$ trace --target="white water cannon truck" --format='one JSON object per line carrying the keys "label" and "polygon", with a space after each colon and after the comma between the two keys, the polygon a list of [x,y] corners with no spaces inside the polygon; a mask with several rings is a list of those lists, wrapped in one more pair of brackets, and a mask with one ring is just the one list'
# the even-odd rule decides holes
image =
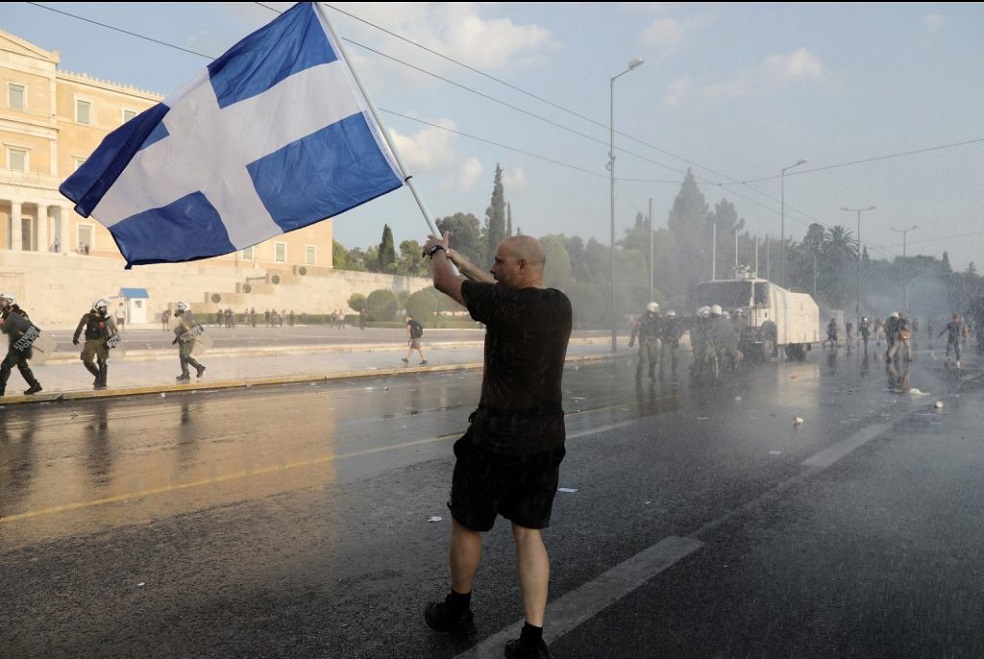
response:
{"label": "white water cannon truck", "polygon": [[809,294],[789,291],[767,280],[739,273],[737,279],[713,280],[698,284],[696,294],[698,307],[717,304],[730,313],[740,337],[739,348],[746,357],[756,362],[768,361],[783,351],[789,360],[802,360],[820,339],[819,307]]}

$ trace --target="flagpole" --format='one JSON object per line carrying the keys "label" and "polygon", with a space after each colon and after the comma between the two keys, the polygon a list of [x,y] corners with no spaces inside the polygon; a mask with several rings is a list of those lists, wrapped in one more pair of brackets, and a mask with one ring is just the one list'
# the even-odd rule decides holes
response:
{"label": "flagpole", "polygon": [[324,25],[338,49],[339,53],[344,60],[355,81],[367,103],[370,112],[399,167],[401,173],[404,177],[404,183],[409,187],[432,234],[436,236],[440,235],[432,221],[431,217],[419,193],[414,184],[412,175],[408,175],[395,144],[386,130],[376,107],[356,70],[352,65],[343,43],[331,24],[323,7],[324,3],[319,2],[315,4]]}

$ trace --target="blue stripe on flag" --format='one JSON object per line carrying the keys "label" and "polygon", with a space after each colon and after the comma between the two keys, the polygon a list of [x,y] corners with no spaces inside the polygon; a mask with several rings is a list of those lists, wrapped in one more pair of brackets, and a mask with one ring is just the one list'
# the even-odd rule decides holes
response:
{"label": "blue stripe on flag", "polygon": [[[402,183],[394,174],[387,160],[378,149],[372,132],[363,115],[357,114],[324,128],[248,165],[258,194],[275,222],[286,232],[308,225],[357,206],[401,187]],[[284,183],[289,183],[290,188],[304,191],[304,195],[285,192]],[[277,174],[285,171],[294,172],[288,182]]]}
{"label": "blue stripe on flag", "polygon": [[201,193],[193,193],[165,207],[146,211],[130,217],[114,226],[111,232],[122,252],[127,255],[129,264],[133,265],[194,260],[222,255],[235,251],[221,218],[215,209]]}
{"label": "blue stripe on flag", "polygon": [[169,110],[167,106],[159,104],[144,111],[107,136],[99,147],[59,188],[61,194],[76,203],[75,211],[87,218],[106,192],[114,183],[136,153],[148,143],[148,136],[159,135],[164,126],[161,122]]}
{"label": "blue stripe on flag", "polygon": [[[89,159],[59,187],[62,194],[75,202],[78,214],[94,217],[107,226],[129,265],[187,261],[223,255],[339,214],[401,187],[404,179],[352,75],[325,28],[327,20],[315,3],[297,3],[274,21],[245,38],[209,66],[193,84],[130,121],[106,137]],[[304,86],[312,81],[323,81],[320,87]],[[284,99],[316,99],[298,103]],[[332,103],[317,102],[322,96]]]}
{"label": "blue stripe on flag", "polygon": [[[262,93],[293,74],[314,66],[334,62],[338,57],[324,37],[323,29],[311,3],[297,3],[285,12],[265,29],[255,32],[242,40],[208,66],[212,85],[221,108]],[[285,48],[284,43],[303,42],[309,45],[299,52],[295,49]]]}

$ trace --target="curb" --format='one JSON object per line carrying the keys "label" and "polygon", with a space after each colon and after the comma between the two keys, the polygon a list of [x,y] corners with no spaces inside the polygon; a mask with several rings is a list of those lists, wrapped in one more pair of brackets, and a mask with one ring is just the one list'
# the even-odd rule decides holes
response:
{"label": "curb", "polygon": [[[37,403],[46,403],[121,397],[155,395],[165,396],[169,393],[186,393],[200,391],[216,391],[293,384],[316,383],[338,380],[377,377],[388,377],[424,373],[434,373],[481,369],[484,362],[467,362],[458,364],[360,369],[320,374],[303,374],[257,378],[237,379],[181,384],[140,386],[98,390],[76,390],[47,393],[43,392],[29,396],[21,394],[0,397],[0,409],[7,405]],[[565,363],[577,363],[634,357],[633,353],[617,354],[606,353],[569,356]],[[293,347],[289,353],[279,347],[280,354],[298,354],[312,351],[301,347]],[[380,348],[377,344],[378,350],[403,350],[402,346]],[[227,355],[247,354],[241,351],[230,351]],[[583,342],[590,345],[595,340],[587,339]],[[345,346],[344,349],[356,349],[358,346]],[[210,355],[220,353],[209,351]],[[461,343],[447,345],[466,345]],[[167,358],[174,357],[168,353]]]}

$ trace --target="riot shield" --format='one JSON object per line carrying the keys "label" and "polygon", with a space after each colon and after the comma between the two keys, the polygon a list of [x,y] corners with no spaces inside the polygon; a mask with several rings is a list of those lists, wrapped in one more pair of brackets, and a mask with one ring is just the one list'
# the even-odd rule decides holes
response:
{"label": "riot shield", "polygon": [[202,355],[211,347],[212,343],[211,335],[205,331],[204,327],[200,326],[196,326],[196,332],[199,328],[201,333],[197,333],[194,340],[191,351],[191,355],[196,358]]}
{"label": "riot shield", "polygon": [[31,345],[31,362],[35,364],[44,364],[51,356],[54,352],[56,347],[56,340],[50,332],[40,331],[38,335],[33,341]]}
{"label": "riot shield", "polygon": [[107,338],[107,347],[110,349],[109,354],[109,359],[118,361],[126,358],[126,346],[121,333],[117,333]]}

